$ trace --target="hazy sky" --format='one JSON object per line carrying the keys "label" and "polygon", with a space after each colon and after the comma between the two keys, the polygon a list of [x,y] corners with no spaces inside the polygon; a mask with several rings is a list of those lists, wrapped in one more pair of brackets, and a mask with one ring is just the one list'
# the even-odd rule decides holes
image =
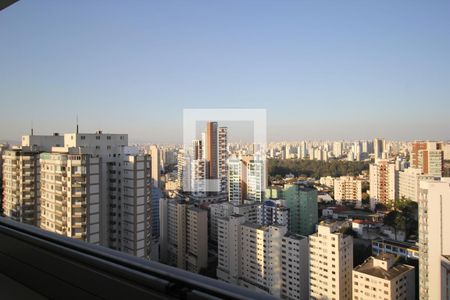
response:
{"label": "hazy sky", "polygon": [[450,1],[378,0],[300,1],[252,0],[220,1],[165,0],[101,1],[22,1],[0,12],[0,139],[19,139],[21,134],[28,132],[32,119],[36,133],[73,131],[78,112],[81,131],[129,132],[131,141],[169,142],[182,140],[182,108],[267,108],[269,140],[327,139],[348,139],[382,137],[400,139],[428,138],[450,139]]}

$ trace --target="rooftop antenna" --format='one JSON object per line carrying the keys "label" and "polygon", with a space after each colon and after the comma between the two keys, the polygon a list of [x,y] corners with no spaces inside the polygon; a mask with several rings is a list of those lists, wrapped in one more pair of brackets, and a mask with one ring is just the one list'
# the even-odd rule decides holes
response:
{"label": "rooftop antenna", "polygon": [[80,133],[79,132],[78,118],[78,114],[76,114],[76,134]]}

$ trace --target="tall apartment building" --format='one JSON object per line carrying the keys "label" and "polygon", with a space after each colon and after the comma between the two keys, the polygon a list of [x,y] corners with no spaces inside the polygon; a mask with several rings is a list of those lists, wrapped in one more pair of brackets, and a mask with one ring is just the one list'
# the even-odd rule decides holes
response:
{"label": "tall apartment building", "polygon": [[243,204],[243,200],[247,198],[247,185],[246,181],[247,175],[247,169],[242,160],[238,158],[230,158],[228,161],[228,201],[235,205]]}
{"label": "tall apartment building", "polygon": [[354,268],[353,273],[353,300],[360,300],[384,299],[388,300],[402,300],[415,299],[415,274],[414,267],[409,265],[396,263],[396,256],[392,254],[387,254],[383,253],[375,257],[370,257],[362,264]]}
{"label": "tall apartment building", "polygon": [[225,193],[227,190],[227,178],[228,174],[227,170],[228,150],[228,127],[218,127],[218,175],[220,182],[220,192]]}
{"label": "tall apartment building", "polygon": [[418,216],[419,222],[419,297],[421,300],[450,299],[449,289],[450,291],[449,278],[450,270],[448,260],[450,252],[450,178],[442,178],[440,182],[432,181],[421,181],[420,186],[419,203],[418,201],[419,212]]}
{"label": "tall apartment building", "polygon": [[241,250],[240,254],[241,262],[241,285],[248,288],[252,289],[265,291],[277,297],[281,297],[281,246],[282,238],[287,232],[286,226],[261,226],[251,223],[245,223],[245,226],[241,226]]}
{"label": "tall apartment building", "polygon": [[265,178],[264,173],[265,170],[264,161],[253,156],[244,156],[240,158],[230,158],[228,161],[228,195],[230,202],[236,205],[242,204],[244,200],[257,201],[261,202],[263,200],[265,187]]}
{"label": "tall apartment building", "polygon": [[191,191],[193,195],[198,196],[205,196],[207,192],[208,186],[207,182],[208,176],[208,162],[204,159],[197,159],[191,161],[191,177],[190,175],[191,183]]}
{"label": "tall apartment building", "polygon": [[246,160],[247,174],[247,200],[254,201],[258,201],[260,202],[265,198],[263,193],[265,189],[265,170],[264,161],[255,157],[250,158],[252,159]]}
{"label": "tall apartment building", "polygon": [[163,199],[160,203],[160,245],[161,249],[160,256],[160,261],[167,264],[183,269],[198,273],[201,270],[207,267],[208,259],[208,215],[207,210],[201,209],[189,204],[187,201],[178,199]]}
{"label": "tall apartment building", "polygon": [[373,143],[374,147],[374,150],[375,162],[380,159],[383,159],[383,154],[386,150],[385,140],[379,138],[375,138]]}
{"label": "tall apartment building", "polygon": [[0,215],[2,215],[3,211],[3,152],[8,148],[6,145],[0,144]]}
{"label": "tall apartment building", "polygon": [[3,163],[2,167],[3,180],[2,184],[3,192],[3,201],[2,206],[5,216],[17,221],[33,225],[39,226],[40,212],[40,169],[39,154],[44,151],[49,151],[54,146],[59,146],[63,144],[64,140],[62,136],[55,134],[50,136],[36,135],[27,135],[22,137],[22,143],[21,147],[12,149],[4,150],[2,157]]}
{"label": "tall apartment building", "polygon": [[392,201],[398,199],[398,173],[395,168],[395,163],[391,162],[387,160],[379,160],[374,164],[370,164],[369,168],[370,184],[370,202],[372,210],[375,209],[375,204],[380,203],[387,205]]}
{"label": "tall apartment building", "polygon": [[349,224],[344,222],[336,221],[328,223],[322,222],[318,226],[318,231],[309,236],[310,266],[310,299],[332,299],[341,300],[352,299],[352,280],[353,258],[353,237],[344,233]]}
{"label": "tall apartment building", "polygon": [[283,297],[287,299],[304,299],[308,294],[307,281],[308,273],[308,241],[306,237],[297,235],[288,234],[286,226],[263,226],[245,221],[245,216],[234,214],[226,218],[219,218],[218,263],[217,276],[220,280],[239,285],[255,290],[266,292],[279,298]]}
{"label": "tall apartment building", "polygon": [[432,142],[416,141],[412,144],[411,159],[411,165],[413,168],[417,168],[421,169],[423,174],[427,175],[436,176],[442,176],[443,170],[444,153],[443,148],[443,143],[439,142]]}
{"label": "tall apartment building", "polygon": [[417,168],[408,168],[398,173],[398,177],[399,185],[398,183],[399,191],[399,198],[403,197],[411,200],[417,202],[419,197],[420,186],[420,181],[425,180],[433,180],[437,177],[434,176],[422,174],[422,170]]}
{"label": "tall apartment building", "polygon": [[18,185],[24,190],[31,181],[35,190],[28,189],[25,194],[29,197],[35,197],[35,206],[38,211],[35,224],[46,230],[74,238],[97,244],[145,258],[149,258],[151,242],[151,176],[149,156],[137,155],[137,149],[127,147],[128,141],[127,135],[117,134],[104,134],[100,131],[94,134],[75,133],[42,137],[36,136],[24,136],[22,140],[22,149],[17,153],[23,153],[25,148],[41,149],[33,154],[34,182],[30,176],[31,166],[25,174],[28,180]]}
{"label": "tall apartment building", "polygon": [[151,147],[150,145],[151,165],[151,171],[152,183],[155,188],[160,188],[161,164],[160,150],[156,145],[152,145]]}
{"label": "tall apartment building", "polygon": [[289,229],[289,215],[290,211],[288,207],[284,205],[284,201],[280,200],[265,200],[262,204],[258,206],[258,211],[257,215],[258,219],[257,223],[263,225],[286,225]]}
{"label": "tall apartment building", "polygon": [[218,264],[216,272],[217,278],[222,281],[237,285],[240,285],[241,270],[243,266],[241,264],[241,248],[242,246],[241,227],[246,221],[246,217],[238,214],[232,214],[232,215],[217,219],[218,233],[217,237],[218,245]]}
{"label": "tall apartment building", "polygon": [[289,230],[290,232],[302,235],[308,235],[314,233],[316,230],[316,226],[318,222],[318,212],[317,191],[313,188],[305,186],[301,184],[286,184],[282,190],[281,193],[280,199],[285,200],[286,205],[289,209]]}
{"label": "tall apartment building", "polygon": [[309,245],[307,237],[296,234],[291,234],[289,232],[282,237],[281,250],[281,278],[282,284],[281,297],[282,299],[297,300],[305,300],[309,299]]}
{"label": "tall apartment building", "polygon": [[76,154],[74,151],[73,154],[59,153],[43,153],[40,158],[41,166],[41,175],[40,190],[41,194],[40,209],[41,214],[40,223],[40,227],[45,230],[57,233],[62,235],[100,245],[100,159],[86,154]]}
{"label": "tall apartment building", "polygon": [[333,143],[333,153],[335,157],[341,157],[343,154],[343,143],[341,141],[337,141]]}
{"label": "tall apartment building", "polygon": [[361,206],[362,196],[362,180],[349,176],[342,176],[334,180],[334,199],[340,202],[343,201],[352,201],[356,202],[356,206],[359,207]]}
{"label": "tall apartment building", "polygon": [[207,122],[206,126],[205,147],[205,159],[207,160],[209,168],[209,179],[218,179],[218,149],[219,149],[218,144],[218,122]]}
{"label": "tall apartment building", "polygon": [[259,214],[260,212],[261,203],[249,201],[245,201],[245,203],[238,205],[234,205],[230,202],[226,202],[210,204],[208,208],[210,213],[209,218],[209,238],[213,243],[217,243],[218,229],[218,219],[228,217],[233,214],[241,215],[245,217],[245,221],[253,223],[258,223],[260,220]]}

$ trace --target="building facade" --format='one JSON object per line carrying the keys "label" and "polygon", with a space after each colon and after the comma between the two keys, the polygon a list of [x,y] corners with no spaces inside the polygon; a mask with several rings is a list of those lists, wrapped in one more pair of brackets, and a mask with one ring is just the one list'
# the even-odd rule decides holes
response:
{"label": "building facade", "polygon": [[445,273],[445,258],[450,255],[450,215],[450,178],[442,178],[440,182],[430,181],[422,181],[420,185],[420,193],[418,205],[419,209],[418,217],[419,221],[419,297],[421,300],[442,299],[449,299],[448,288],[448,273]]}
{"label": "building facade", "polygon": [[345,234],[344,231],[350,224],[343,222],[336,221],[328,223],[323,222],[318,225],[318,231],[309,236],[310,266],[310,299],[332,299],[341,300],[352,299],[352,280],[353,258],[353,238],[349,235]]}
{"label": "building facade", "polygon": [[385,299],[390,300],[402,300],[415,299],[415,274],[414,267],[409,265],[396,263],[396,256],[392,254],[381,254],[377,256],[369,258],[362,264],[354,268],[353,273],[353,300],[360,300]]}

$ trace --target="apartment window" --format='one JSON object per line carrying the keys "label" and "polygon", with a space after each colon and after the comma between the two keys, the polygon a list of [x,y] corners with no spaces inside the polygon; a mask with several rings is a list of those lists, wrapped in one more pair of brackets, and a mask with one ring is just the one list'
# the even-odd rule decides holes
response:
{"label": "apartment window", "polygon": [[81,141],[82,140],[85,140],[85,136],[80,136]]}

